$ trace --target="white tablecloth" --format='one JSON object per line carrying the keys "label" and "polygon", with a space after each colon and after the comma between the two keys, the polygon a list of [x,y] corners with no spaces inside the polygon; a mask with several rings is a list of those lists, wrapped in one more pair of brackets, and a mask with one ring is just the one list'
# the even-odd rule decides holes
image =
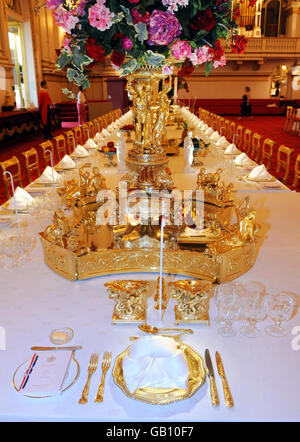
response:
{"label": "white tablecloth", "polygon": [[[186,335],[184,341],[203,355],[205,348],[210,348],[212,358],[217,349],[221,354],[235,403],[234,409],[225,408],[220,379],[216,371],[216,380],[221,402],[217,409],[211,405],[208,380],[192,398],[169,405],[155,406],[133,400],[125,396],[114,383],[110,370],[106,378],[104,402],[96,405],[93,400],[100,381],[101,371],[99,367],[92,379],[88,405],[77,404],[86,381],[88,361],[92,352],[99,352],[100,360],[104,351],[113,351],[113,359],[130,344],[129,337],[142,335],[135,325],[111,325],[114,302],[109,299],[104,282],[117,279],[156,279],[158,274],[138,274],[116,275],[75,282],[68,281],[52,272],[43,262],[41,245],[39,243],[32,260],[17,269],[0,269],[1,292],[0,301],[0,325],[6,331],[6,350],[0,350],[1,383],[0,388],[0,421],[13,420],[128,421],[279,421],[298,421],[300,417],[299,406],[300,389],[299,374],[300,351],[293,349],[292,342],[295,337],[291,332],[292,328],[300,325],[300,311],[289,322],[290,332],[283,338],[270,337],[263,332],[261,337],[254,339],[244,337],[238,333],[233,339],[219,336],[214,318],[216,313],[214,301],[210,303],[211,326],[193,325],[194,335]],[[257,217],[264,240],[255,265],[240,281],[255,280],[264,282],[269,291],[286,290],[299,293],[300,231],[300,194],[289,191],[267,191],[236,181],[241,192],[247,189],[257,211]],[[12,385],[12,377],[16,367],[30,356],[32,345],[50,345],[49,334],[52,330],[61,327],[71,327],[75,333],[71,345],[80,344],[84,348],[75,353],[81,368],[80,377],[74,386],[60,397],[41,399],[33,399],[17,394]],[[194,174],[184,175],[183,153],[178,157],[170,158],[169,164],[176,184],[179,188],[191,189],[195,187],[197,167]],[[121,175],[116,172],[116,168],[102,168],[108,184],[115,185]],[[163,325],[174,326],[174,300],[170,300]],[[157,313],[152,309],[148,314],[148,323],[155,323]],[[262,330],[270,321],[258,324]],[[169,279],[184,278],[170,275]],[[235,323],[237,330],[243,324]]]}

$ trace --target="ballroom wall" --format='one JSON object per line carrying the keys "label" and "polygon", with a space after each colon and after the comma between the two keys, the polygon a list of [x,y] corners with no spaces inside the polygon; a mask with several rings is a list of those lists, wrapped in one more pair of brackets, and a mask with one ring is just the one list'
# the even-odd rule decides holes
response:
{"label": "ballroom wall", "polygon": [[[246,85],[251,87],[253,98],[269,98],[272,72],[275,67],[284,64],[290,68],[300,61],[300,1],[289,1],[290,7],[290,14],[287,21],[287,35],[274,38],[251,38],[249,49],[242,55],[227,53],[228,62],[225,67],[214,70],[209,77],[205,77],[203,69],[198,68],[188,81],[190,90],[189,95],[183,90],[179,90],[179,98],[240,98]],[[24,42],[27,64],[27,78],[29,94],[29,101],[37,106],[37,94],[41,80],[45,79],[48,83],[48,89],[54,103],[69,100],[62,92],[62,88],[72,89],[76,94],[77,88],[66,80],[65,74],[56,70],[57,51],[61,46],[63,33],[54,22],[51,12],[44,7],[39,11],[34,10],[34,0],[0,0],[0,109],[4,102],[5,91],[9,91],[13,98],[13,67],[10,53],[8,35],[8,21],[13,20],[22,23],[24,34]],[[109,62],[94,65],[89,76],[92,85],[86,92],[87,98],[91,100],[101,100],[108,99],[106,79],[117,76]],[[300,91],[293,91],[291,87],[291,76],[288,80],[287,98],[294,99],[300,99]]]}

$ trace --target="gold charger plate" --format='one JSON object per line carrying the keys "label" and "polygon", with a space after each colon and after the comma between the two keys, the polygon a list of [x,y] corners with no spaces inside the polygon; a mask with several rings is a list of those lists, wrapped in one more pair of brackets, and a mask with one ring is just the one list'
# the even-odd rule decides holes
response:
{"label": "gold charger plate", "polygon": [[257,182],[271,182],[276,181],[276,178],[274,177],[269,178],[271,179],[266,179],[252,178],[247,175],[245,178],[250,181]]}
{"label": "gold charger plate", "polygon": [[[16,213],[15,208],[10,208],[9,206],[9,202],[7,201],[2,205],[1,210],[8,213]],[[28,214],[28,208],[29,207],[21,209],[17,208],[18,213],[21,214]]]}
{"label": "gold charger plate", "polygon": [[[71,359],[67,374],[64,383],[68,382],[68,385],[63,388],[60,393],[62,393],[66,391],[74,385],[78,378],[80,373],[80,366],[73,353]],[[18,389],[17,385],[19,385],[22,380],[27,367],[30,360],[25,360],[22,364],[18,366],[14,373],[13,377],[12,382],[14,388],[17,392],[23,394]],[[24,396],[37,399],[44,398],[52,397],[52,395],[45,395],[41,396],[35,395],[30,395],[22,394]]]}
{"label": "gold charger plate", "polygon": [[130,346],[125,350],[116,358],[112,374],[115,383],[123,392],[129,398],[144,402],[153,405],[165,405],[192,397],[206,381],[206,373],[202,357],[191,347],[187,344],[177,343],[177,347],[184,350],[189,369],[188,389],[166,388],[149,388],[151,387],[137,389],[133,394],[127,388],[123,375],[122,361],[125,356],[129,354]]}

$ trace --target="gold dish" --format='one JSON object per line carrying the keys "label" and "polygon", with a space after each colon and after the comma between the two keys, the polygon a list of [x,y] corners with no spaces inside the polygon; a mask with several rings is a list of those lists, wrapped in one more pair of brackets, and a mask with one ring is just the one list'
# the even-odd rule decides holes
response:
{"label": "gold dish", "polygon": [[177,342],[178,349],[183,349],[186,357],[189,368],[188,390],[172,388],[150,388],[150,387],[138,389],[132,394],[128,389],[124,380],[123,374],[122,363],[124,357],[129,354],[129,347],[116,358],[112,374],[115,383],[123,392],[129,398],[144,402],[153,405],[165,405],[192,397],[206,381],[206,372],[202,358],[191,346]]}
{"label": "gold dish", "polygon": [[[1,208],[2,210],[8,213],[14,213],[16,212],[15,208],[9,208],[9,203],[8,201],[4,203]],[[17,208],[18,213],[23,214],[27,214],[28,212],[28,208],[29,207],[21,209]]]}
{"label": "gold dish", "polygon": [[276,178],[272,177],[270,179],[266,179],[252,178],[247,175],[245,178],[250,181],[257,182],[269,182],[276,181]]}
{"label": "gold dish", "polygon": [[[80,366],[73,353],[71,359],[70,365],[68,369],[68,372],[66,376],[66,380],[70,376],[73,376],[72,377],[69,384],[61,390],[61,393],[63,393],[73,386],[77,380],[79,376],[80,372]],[[21,377],[23,377],[24,372],[20,372],[23,366],[25,371],[27,366],[30,361],[31,360],[27,360],[18,366],[14,373],[12,381],[13,386],[15,390],[19,393],[20,393],[16,384],[20,384],[20,382],[16,381],[16,380],[21,373]],[[29,395],[23,394],[23,396],[24,396],[37,399],[44,398],[52,397],[52,395],[37,396],[33,395]],[[71,371],[71,375],[70,374]]]}

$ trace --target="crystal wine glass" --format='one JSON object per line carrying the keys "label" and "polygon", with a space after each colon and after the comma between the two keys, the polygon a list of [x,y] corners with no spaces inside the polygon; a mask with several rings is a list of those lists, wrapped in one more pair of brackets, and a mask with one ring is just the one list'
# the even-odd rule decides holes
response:
{"label": "crystal wine glass", "polygon": [[252,338],[260,335],[260,331],[256,325],[258,321],[262,321],[266,315],[266,304],[265,293],[259,292],[252,292],[248,293],[246,292],[242,299],[242,310],[243,316],[248,323],[248,324],[242,327],[240,331],[244,336]]}
{"label": "crystal wine glass", "polygon": [[286,328],[281,325],[283,321],[289,320],[295,307],[294,297],[287,292],[283,291],[277,294],[272,294],[268,296],[267,301],[267,313],[274,323],[266,327],[265,330],[268,335],[278,337],[284,336],[287,332],[287,328]]}
{"label": "crystal wine glass", "polygon": [[225,284],[220,290],[218,294],[217,305],[219,317],[219,320],[222,325],[218,328],[217,332],[225,337],[230,337],[235,335],[236,333],[235,329],[232,326],[233,322],[238,319],[239,314],[240,310],[240,298],[237,293],[235,289],[234,284]]}

